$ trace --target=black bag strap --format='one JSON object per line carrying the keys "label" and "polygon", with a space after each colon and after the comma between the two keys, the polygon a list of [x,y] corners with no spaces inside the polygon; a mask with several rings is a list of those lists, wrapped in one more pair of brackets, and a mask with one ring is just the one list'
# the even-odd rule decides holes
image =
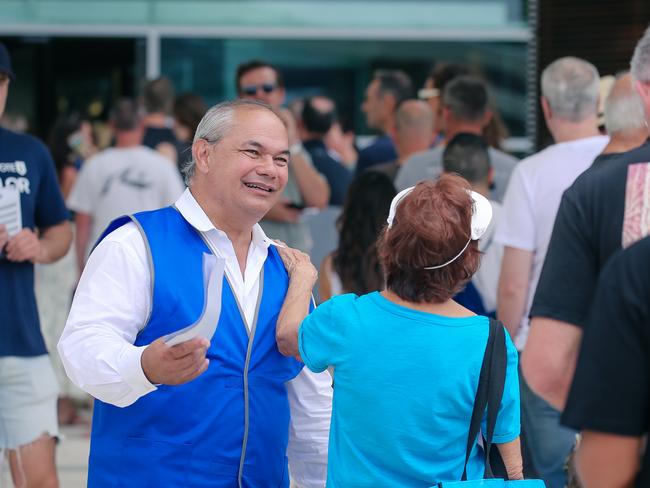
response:
{"label": "black bag strap", "polygon": [[486,475],[490,476],[492,472],[489,461],[491,445],[505,384],[505,379],[507,363],[507,357],[505,343],[505,331],[502,323],[489,318],[489,333],[480,373],[478,386],[471,418],[467,444],[464,468],[461,481],[467,481],[467,465],[475,442],[481,427],[483,416],[487,407],[487,430],[484,434],[485,438],[485,453]]}

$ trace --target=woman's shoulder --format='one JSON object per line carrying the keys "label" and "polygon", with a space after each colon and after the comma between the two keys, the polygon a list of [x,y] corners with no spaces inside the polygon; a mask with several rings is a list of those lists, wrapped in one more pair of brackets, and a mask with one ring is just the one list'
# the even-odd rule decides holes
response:
{"label": "woman's shoulder", "polygon": [[351,308],[359,306],[358,301],[363,298],[353,293],[347,293],[343,294],[337,295],[324,302],[319,306],[327,305],[333,309],[344,308]]}
{"label": "woman's shoulder", "polygon": [[358,324],[361,318],[367,314],[368,300],[366,295],[359,296],[353,293],[345,293],[347,294],[336,295],[322,303],[317,307],[317,311],[322,314],[327,315],[329,319],[341,324],[345,323],[354,324]]}

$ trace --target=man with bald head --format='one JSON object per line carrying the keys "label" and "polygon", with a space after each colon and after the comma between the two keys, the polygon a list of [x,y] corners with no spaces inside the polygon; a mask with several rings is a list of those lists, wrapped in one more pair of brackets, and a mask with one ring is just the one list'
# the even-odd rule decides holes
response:
{"label": "man with bald head", "polygon": [[[485,128],[492,118],[492,113],[489,107],[489,95],[487,85],[483,80],[475,76],[463,75],[455,78],[446,84],[442,96],[442,119],[444,123],[445,144],[459,133],[469,133],[477,135],[482,135]],[[413,185],[422,180],[436,179],[442,171],[442,157],[444,149],[444,144],[439,144],[432,148],[414,155],[404,162],[395,181],[398,191]],[[494,168],[494,183],[491,193],[492,200],[501,201],[511,174],[518,161],[514,157],[494,148],[489,148],[490,159]]]}
{"label": "man with bald head", "polygon": [[426,101],[411,99],[401,103],[395,115],[395,123],[392,135],[398,157],[396,160],[371,167],[370,170],[383,172],[394,182],[398,172],[403,163],[413,155],[428,150],[433,140],[434,120],[434,114],[430,106]]}
{"label": "man with bald head", "polygon": [[352,178],[352,173],[330,155],[325,143],[325,138],[336,120],[336,108],[333,100],[323,96],[316,96],[305,99],[299,125],[299,130],[304,147],[310,156],[314,167],[327,179],[330,189],[329,205],[338,206],[343,204],[347,190]]}
{"label": "man with bald head", "polygon": [[[173,206],[120,218],[111,224],[90,256],[78,286],[67,323],[58,348],[70,379],[96,398],[93,421],[88,482],[89,487],[152,486],[234,487],[289,486],[286,456],[289,438],[297,435],[290,427],[290,405],[311,403],[291,386],[303,364],[280,355],[275,342],[275,325],[288,287],[288,276],[276,248],[257,223],[279,199],[287,182],[290,159],[287,129],[275,110],[259,101],[223,102],[209,110],[198,126],[192,147],[192,159],[183,169],[189,187]],[[219,324],[211,340],[195,338],[171,347],[162,338],[197,321],[204,304],[203,254],[214,254],[226,261]]]}

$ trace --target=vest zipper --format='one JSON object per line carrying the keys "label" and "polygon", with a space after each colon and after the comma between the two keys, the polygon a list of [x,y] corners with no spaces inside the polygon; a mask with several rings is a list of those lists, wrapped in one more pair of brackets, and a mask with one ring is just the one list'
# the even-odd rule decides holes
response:
{"label": "vest zipper", "polygon": [[[259,278],[259,282],[258,297],[253,322],[248,337],[249,339],[243,373],[244,411],[244,432],[237,480],[239,488],[243,488],[242,482],[244,465],[249,431],[249,403],[248,380],[248,372],[257,324],[264,286],[264,267],[262,267]],[[247,331],[246,323],[246,319],[238,299],[234,292],[234,288],[226,276],[225,277],[230,287],[239,310],[241,318]],[[213,255],[216,255],[213,247],[209,241],[202,232],[197,231],[206,245]]]}
{"label": "vest zipper", "polygon": [[[244,375],[243,379],[244,385],[244,432],[238,477],[238,484],[239,488],[243,488],[242,481],[249,429],[249,402],[248,379],[248,373],[258,318],[263,293],[264,283],[264,268],[262,267],[260,274],[258,296],[253,323],[251,328],[244,369]],[[242,320],[245,320],[245,318],[242,313]]]}

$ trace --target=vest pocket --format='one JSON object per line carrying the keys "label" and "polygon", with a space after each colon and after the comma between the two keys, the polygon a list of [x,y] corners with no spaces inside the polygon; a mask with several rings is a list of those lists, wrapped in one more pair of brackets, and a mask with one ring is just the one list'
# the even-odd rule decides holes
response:
{"label": "vest pocket", "polygon": [[189,486],[187,469],[190,465],[192,449],[192,444],[177,444],[169,442],[130,437],[124,440],[120,465],[121,479],[120,486],[157,487],[155,488]]}

